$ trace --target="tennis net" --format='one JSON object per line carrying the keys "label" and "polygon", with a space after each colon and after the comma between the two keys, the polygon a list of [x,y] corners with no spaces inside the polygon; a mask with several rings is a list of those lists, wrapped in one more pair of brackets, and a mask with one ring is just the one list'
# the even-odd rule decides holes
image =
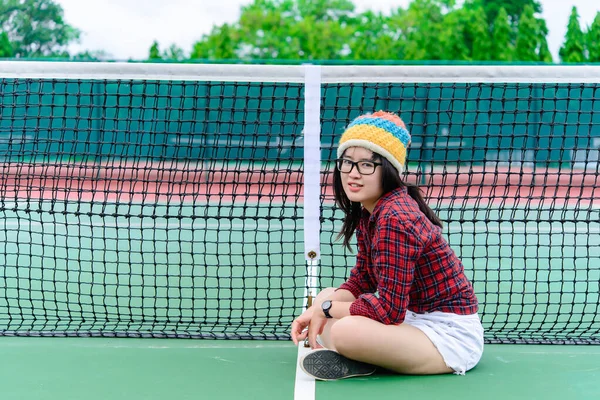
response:
{"label": "tennis net", "polygon": [[[287,339],[292,319],[302,311],[309,290],[341,284],[354,264],[354,256],[335,240],[343,217],[334,204],[331,180],[336,141],[355,116],[381,109],[398,113],[406,122],[412,135],[405,180],[420,184],[429,203],[445,223],[444,233],[462,261],[480,299],[480,311],[488,342],[533,343],[600,343],[600,217],[598,180],[600,137],[600,67],[526,66],[324,66],[309,75],[305,66],[0,62],[0,335],[173,337]],[[317,260],[307,268],[303,218],[310,205],[304,198],[306,162],[306,107],[310,101],[319,123],[319,216]],[[305,97],[308,85],[319,88],[318,99]]]}

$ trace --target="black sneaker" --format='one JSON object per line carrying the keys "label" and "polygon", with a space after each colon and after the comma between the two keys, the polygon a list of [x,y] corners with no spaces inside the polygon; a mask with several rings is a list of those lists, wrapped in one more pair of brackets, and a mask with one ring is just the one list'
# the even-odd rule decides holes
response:
{"label": "black sneaker", "polygon": [[349,359],[334,351],[326,349],[317,349],[305,355],[300,362],[301,367],[304,372],[318,380],[337,380],[351,377],[371,375],[376,371],[376,367],[373,365]]}

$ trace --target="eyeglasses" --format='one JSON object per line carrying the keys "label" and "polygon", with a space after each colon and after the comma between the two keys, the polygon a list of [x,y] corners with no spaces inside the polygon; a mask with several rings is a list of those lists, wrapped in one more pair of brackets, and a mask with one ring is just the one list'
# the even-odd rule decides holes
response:
{"label": "eyeglasses", "polygon": [[351,160],[342,158],[335,161],[340,172],[345,173],[350,173],[355,166],[358,172],[362,175],[370,175],[374,173],[377,167],[383,164],[370,161],[361,161],[355,162]]}

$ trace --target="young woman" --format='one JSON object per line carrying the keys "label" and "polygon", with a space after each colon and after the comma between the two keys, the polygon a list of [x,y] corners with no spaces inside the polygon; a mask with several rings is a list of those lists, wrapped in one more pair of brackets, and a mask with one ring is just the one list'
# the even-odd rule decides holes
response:
{"label": "young woman", "polygon": [[306,373],[320,380],[331,380],[371,374],[379,367],[403,374],[437,374],[450,373],[463,374],[478,363],[483,353],[483,329],[477,313],[478,303],[472,285],[465,275],[463,265],[442,235],[442,223],[425,202],[418,188],[403,182],[401,178],[410,137],[402,120],[395,113],[378,112],[357,117],[348,127],[340,139],[334,176],[334,191],[337,204],[346,213],[340,236],[347,248],[355,231],[358,245],[357,261],[347,281],[338,288],[328,288],[320,292],[311,307],[293,321],[291,333],[295,345],[307,338],[312,350],[301,361],[301,366]]}

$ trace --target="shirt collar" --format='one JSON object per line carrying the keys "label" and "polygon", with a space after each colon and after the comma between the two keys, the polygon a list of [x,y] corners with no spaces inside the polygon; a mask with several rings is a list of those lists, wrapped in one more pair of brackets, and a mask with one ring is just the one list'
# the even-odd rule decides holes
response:
{"label": "shirt collar", "polygon": [[407,192],[406,187],[399,187],[383,195],[377,202],[373,210],[372,214],[367,210],[363,207],[362,212],[362,218],[368,220],[372,216],[376,215],[381,208],[390,201],[397,196],[401,194],[406,194]]}

